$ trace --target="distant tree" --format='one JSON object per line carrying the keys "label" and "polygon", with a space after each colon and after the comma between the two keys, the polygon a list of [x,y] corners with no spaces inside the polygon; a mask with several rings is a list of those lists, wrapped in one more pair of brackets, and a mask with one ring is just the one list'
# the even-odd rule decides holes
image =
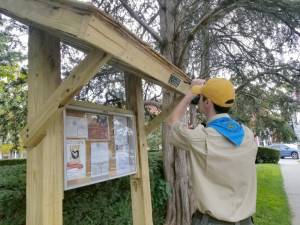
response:
{"label": "distant tree", "polygon": [[24,26],[18,27],[20,25],[7,18],[0,17],[0,23],[4,24],[4,29],[0,31],[0,144],[8,144],[11,146],[10,151],[18,151],[22,149],[20,139],[19,132],[25,126],[27,108],[26,103],[27,96],[26,71],[20,65],[25,58],[25,56],[21,53],[22,45],[18,39],[18,35],[15,29],[24,29]]}

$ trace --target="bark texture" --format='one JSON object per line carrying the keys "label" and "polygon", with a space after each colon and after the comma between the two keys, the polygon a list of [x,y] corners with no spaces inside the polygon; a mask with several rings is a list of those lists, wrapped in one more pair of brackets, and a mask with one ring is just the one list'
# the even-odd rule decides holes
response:
{"label": "bark texture", "polygon": [[[162,132],[162,143],[164,151],[164,166],[165,178],[172,188],[172,194],[168,202],[167,215],[165,225],[190,225],[191,221],[191,215],[193,212],[193,204],[191,204],[190,189],[190,182],[188,170],[188,165],[187,152],[182,150],[176,149],[174,146],[170,145],[169,137],[170,127],[164,122]],[[179,57],[183,35],[183,33],[178,23],[180,17],[178,11],[178,1],[174,0],[161,0],[160,21],[161,30],[160,31],[162,39],[161,52],[168,60],[175,64]],[[175,97],[174,94],[164,90],[163,95],[163,108],[169,106],[173,101]],[[180,69],[184,69],[182,65]]]}

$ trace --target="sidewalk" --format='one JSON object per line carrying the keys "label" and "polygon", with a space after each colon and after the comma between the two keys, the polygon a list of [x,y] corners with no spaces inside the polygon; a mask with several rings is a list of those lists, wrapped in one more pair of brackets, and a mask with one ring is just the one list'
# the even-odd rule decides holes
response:
{"label": "sidewalk", "polygon": [[292,214],[293,214],[292,225],[300,225],[300,164],[298,160],[288,159],[281,159],[279,162],[283,176],[285,189],[288,197],[289,204],[291,208]]}

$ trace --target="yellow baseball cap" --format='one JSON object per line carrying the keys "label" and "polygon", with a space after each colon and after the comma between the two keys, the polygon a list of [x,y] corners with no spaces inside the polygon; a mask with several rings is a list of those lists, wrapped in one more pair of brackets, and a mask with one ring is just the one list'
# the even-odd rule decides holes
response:
{"label": "yellow baseball cap", "polygon": [[215,104],[222,107],[230,107],[234,104],[235,96],[235,90],[233,84],[228,80],[221,78],[212,78],[207,81],[203,86],[200,85],[196,85],[192,86],[192,93],[195,95],[202,95],[206,97],[212,101]]}

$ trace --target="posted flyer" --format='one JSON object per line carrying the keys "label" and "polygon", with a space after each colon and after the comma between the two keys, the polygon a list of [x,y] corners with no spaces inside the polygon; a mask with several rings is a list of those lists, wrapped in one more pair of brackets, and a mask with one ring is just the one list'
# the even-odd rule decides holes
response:
{"label": "posted flyer", "polygon": [[66,129],[65,127],[66,133],[66,137],[69,138],[87,138],[88,136],[88,125],[86,117],[81,117],[67,116],[66,119]]}
{"label": "posted flyer", "polygon": [[118,175],[125,174],[131,171],[131,168],[129,154],[129,145],[118,145],[116,151],[116,165],[117,173]]}
{"label": "posted flyer", "polygon": [[109,140],[109,132],[108,117],[105,115],[88,114],[88,138],[94,140],[100,140],[104,141]]}
{"label": "posted flyer", "polygon": [[117,175],[121,175],[135,171],[135,160],[132,160],[132,158],[135,158],[135,152],[131,150],[135,147],[131,145],[134,143],[132,133],[132,128],[128,127],[128,117],[116,116],[114,118],[115,144],[116,150],[116,165]]}
{"label": "posted flyer", "polygon": [[114,116],[114,125],[115,139],[115,143],[117,146],[122,145],[127,145],[128,143],[128,130],[129,128],[127,126],[127,118],[125,117],[118,116]]}
{"label": "posted flyer", "polygon": [[66,143],[66,172],[67,180],[71,180],[81,178],[86,176],[86,151],[85,140],[67,140]]}
{"label": "posted flyer", "polygon": [[109,174],[109,157],[110,159],[109,148],[108,143],[103,143],[100,142],[96,143],[91,143],[91,175],[92,177],[99,176],[105,176]]}

